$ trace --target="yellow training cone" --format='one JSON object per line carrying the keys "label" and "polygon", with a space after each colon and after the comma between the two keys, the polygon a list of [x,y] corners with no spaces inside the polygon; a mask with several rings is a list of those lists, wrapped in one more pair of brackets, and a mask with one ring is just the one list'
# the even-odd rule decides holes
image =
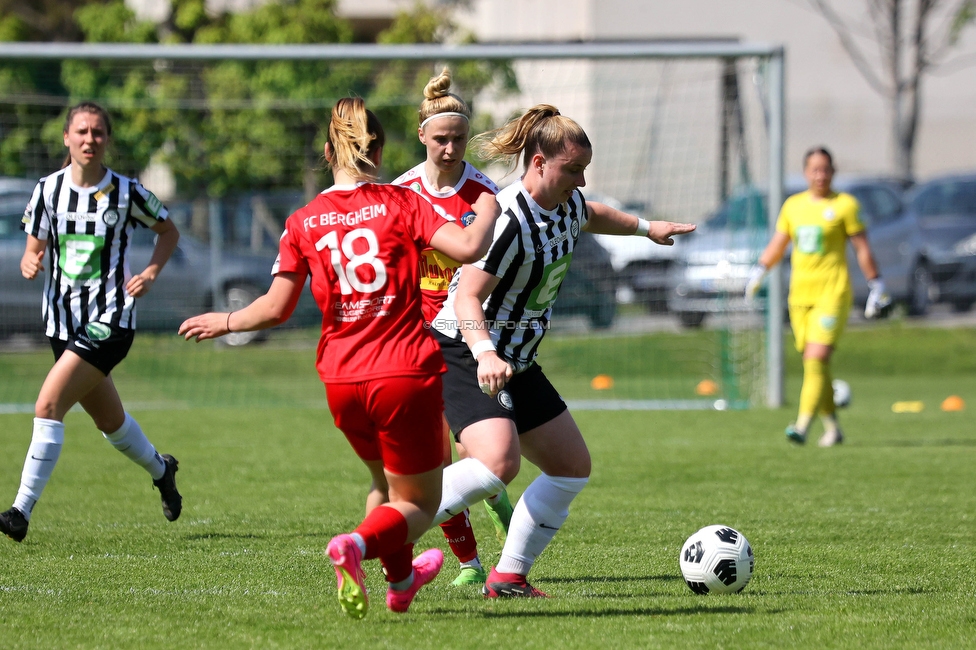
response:
{"label": "yellow training cone", "polygon": [[941,403],[941,409],[948,412],[964,410],[965,406],[964,400],[960,397],[956,395],[950,395]]}
{"label": "yellow training cone", "polygon": [[719,391],[719,386],[713,380],[705,379],[698,383],[696,387],[696,394],[702,396],[711,396],[716,395]]}
{"label": "yellow training cone", "polygon": [[897,413],[916,413],[921,412],[924,408],[924,403],[921,401],[900,401],[894,403],[892,406],[892,412]]}
{"label": "yellow training cone", "polygon": [[591,381],[591,388],[595,390],[606,390],[612,388],[614,384],[613,378],[610,376],[605,374],[601,374],[594,377]]}

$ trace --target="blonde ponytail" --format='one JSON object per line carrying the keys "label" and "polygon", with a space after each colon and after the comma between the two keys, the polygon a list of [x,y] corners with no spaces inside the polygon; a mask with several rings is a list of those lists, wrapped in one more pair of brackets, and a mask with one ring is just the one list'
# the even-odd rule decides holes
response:
{"label": "blonde ponytail", "polygon": [[537,153],[541,153],[548,158],[563,152],[569,142],[586,149],[593,148],[584,130],[572,119],[561,115],[557,107],[546,104],[540,104],[531,108],[518,118],[512,120],[500,128],[480,135],[475,138],[476,149],[482,158],[489,160],[506,160],[515,165],[521,155],[524,159],[524,169],[528,168],[531,157]]}
{"label": "blonde ponytail", "polygon": [[333,109],[328,131],[328,141],[332,150],[332,159],[327,161],[333,169],[341,169],[358,181],[376,180],[378,171],[371,159],[377,149],[385,145],[385,135],[381,124],[375,114],[366,109],[364,101],[360,98],[344,98],[339,100]]}

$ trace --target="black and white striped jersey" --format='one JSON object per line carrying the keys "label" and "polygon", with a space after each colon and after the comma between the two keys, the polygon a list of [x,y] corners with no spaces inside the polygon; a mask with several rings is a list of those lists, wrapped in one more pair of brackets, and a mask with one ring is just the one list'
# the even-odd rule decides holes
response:
{"label": "black and white striped jersey", "polygon": [[127,251],[135,225],[148,227],[167,219],[168,213],[160,200],[135,180],[109,170],[95,187],[79,188],[71,182],[69,166],[40,180],[25,211],[22,228],[32,236],[48,242],[44,264],[48,271],[42,313],[47,336],[65,340],[89,322],[100,322],[128,329],[136,328],[135,300],[124,289],[131,275]]}
{"label": "black and white striped jersey", "polygon": [[[581,230],[588,218],[585,200],[577,189],[568,201],[549,211],[543,210],[532,198],[519,180],[502,190],[497,196],[502,212],[496,221],[492,243],[486,256],[473,265],[499,278],[499,282],[483,305],[491,339],[500,357],[512,364],[517,372],[534,362],[539,344],[548,328],[553,305],[570,264]],[[460,338],[454,306],[457,284],[461,274],[456,274],[452,281],[446,302],[434,323],[434,327],[449,337]]]}

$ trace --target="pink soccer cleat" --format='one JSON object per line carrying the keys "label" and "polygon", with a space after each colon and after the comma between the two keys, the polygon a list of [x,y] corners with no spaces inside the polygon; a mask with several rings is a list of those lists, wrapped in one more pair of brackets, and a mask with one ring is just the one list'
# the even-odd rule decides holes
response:
{"label": "pink soccer cleat", "polygon": [[482,591],[485,598],[548,598],[547,594],[529,584],[525,576],[512,573],[500,573],[493,567],[490,572]]}
{"label": "pink soccer cleat", "polygon": [[354,539],[349,534],[342,534],[333,538],[327,546],[326,553],[333,565],[336,573],[338,584],[338,598],[340,605],[346,614],[352,618],[361,619],[366,615],[368,607],[367,591],[365,585],[365,575],[361,566],[362,554]]}
{"label": "pink soccer cleat", "polygon": [[434,579],[439,572],[443,563],[443,553],[437,548],[425,551],[415,558],[412,563],[413,569],[413,581],[410,587],[405,590],[401,591],[390,588],[387,594],[387,606],[391,611],[405,614],[419,589]]}

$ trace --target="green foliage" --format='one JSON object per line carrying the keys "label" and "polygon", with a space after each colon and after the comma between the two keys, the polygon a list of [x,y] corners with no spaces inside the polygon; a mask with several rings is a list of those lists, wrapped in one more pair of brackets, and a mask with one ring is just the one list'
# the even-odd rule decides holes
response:
{"label": "green foliage", "polygon": [[[60,136],[65,106],[87,99],[103,103],[113,115],[115,130],[109,164],[125,173],[136,174],[154,160],[168,164],[176,177],[178,192],[188,198],[204,195],[219,196],[233,192],[300,187],[318,189],[327,184],[321,158],[331,108],[341,96],[362,96],[383,122],[388,136],[381,176],[389,180],[423,159],[424,151],[416,136],[416,112],[425,82],[439,69],[428,63],[394,62],[383,64],[307,61],[126,62],[85,60],[32,66],[15,63],[0,70],[0,96],[37,94],[41,90],[47,95],[46,107],[14,104],[0,148],[0,173],[41,175],[59,166],[64,153]],[[122,0],[72,4],[72,21],[86,42],[237,44],[304,44],[351,43],[354,35],[349,24],[335,15],[335,0],[300,0],[266,3],[246,12],[208,15],[204,0],[175,0],[170,17],[161,26],[138,21]],[[433,10],[419,4],[410,11],[401,13],[379,40],[384,43],[436,42],[471,38],[460,33],[443,7]],[[470,97],[483,87],[497,83],[499,88],[510,88],[514,77],[509,66],[467,61],[456,68],[456,80],[462,96]],[[15,39],[31,33],[17,15],[0,13],[0,33]]]}
{"label": "green foliage", "polygon": [[972,23],[976,20],[976,0],[965,0],[959,7],[952,19],[949,31],[949,42],[952,46],[957,44],[962,32]]}
{"label": "green foliage", "polygon": [[151,43],[156,41],[155,27],[151,23],[136,20],[135,13],[121,0],[115,0],[103,5],[89,4],[78,9],[75,13],[75,19],[85,35],[86,42],[103,43],[121,42],[134,43]]}

